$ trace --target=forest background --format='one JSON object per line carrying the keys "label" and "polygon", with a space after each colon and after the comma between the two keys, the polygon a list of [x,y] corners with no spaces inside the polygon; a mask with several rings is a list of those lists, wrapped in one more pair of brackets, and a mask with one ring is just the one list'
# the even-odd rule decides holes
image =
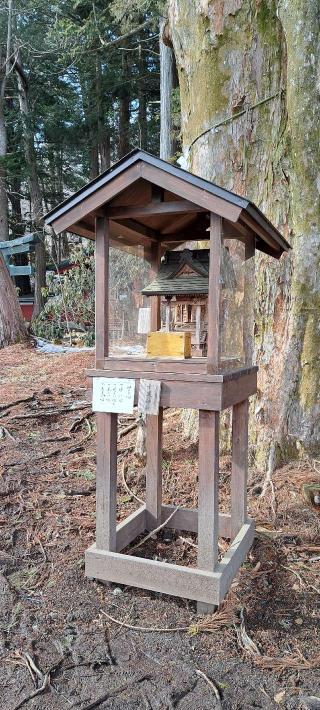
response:
{"label": "forest background", "polygon": [[[320,334],[319,330],[320,284],[319,190],[316,183],[319,166],[317,107],[319,95],[318,64],[318,3],[281,0],[231,0],[227,3],[207,0],[170,0],[167,5],[152,0],[112,1],[64,0],[54,3],[37,0],[0,2],[0,240],[5,241],[32,232],[39,236],[35,257],[35,316],[42,312],[45,300],[45,266],[48,261],[55,263],[69,257],[72,238],[67,234],[57,235],[44,231],[43,214],[137,145],[159,155],[160,135],[160,101],[164,101],[165,134],[162,138],[162,158],[181,159],[188,169],[254,200],[291,242],[294,251],[275,265],[267,256],[256,259],[256,359],[260,368],[259,391],[255,403],[255,423],[252,439],[256,463],[271,473],[277,464],[298,456],[318,456],[320,436]],[[0,292],[0,313],[8,312],[8,294],[4,288]],[[85,273],[85,260],[91,256],[78,249],[79,269]],[[160,53],[165,70],[160,81]]]}

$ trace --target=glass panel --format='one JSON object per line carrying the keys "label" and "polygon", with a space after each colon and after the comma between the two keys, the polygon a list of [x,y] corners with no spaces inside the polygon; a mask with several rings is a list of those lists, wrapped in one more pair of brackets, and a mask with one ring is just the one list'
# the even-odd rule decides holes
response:
{"label": "glass panel", "polygon": [[150,280],[150,264],[144,259],[144,247],[138,246],[138,254],[132,254],[114,247],[110,247],[109,276],[109,355],[115,357],[144,357],[145,353],[148,328],[148,313],[140,311],[149,307],[148,299],[141,294],[142,289]]}
{"label": "glass panel", "polygon": [[222,248],[221,269],[221,282],[220,323],[220,349],[221,367],[224,369],[231,369],[244,363],[244,293],[245,271],[245,247],[243,243],[235,239],[224,239]]}

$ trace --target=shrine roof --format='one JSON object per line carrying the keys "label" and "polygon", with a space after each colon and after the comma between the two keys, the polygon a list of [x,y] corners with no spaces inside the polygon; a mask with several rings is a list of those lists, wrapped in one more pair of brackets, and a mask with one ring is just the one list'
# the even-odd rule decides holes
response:
{"label": "shrine roof", "polygon": [[166,247],[168,243],[176,246],[190,239],[190,231],[194,233],[196,239],[205,239],[211,211],[224,219],[224,233],[226,238],[238,238],[243,241],[255,238],[255,247],[277,258],[291,247],[278,230],[250,200],[139,149],[135,149],[99,176],[85,185],[46,215],[45,222],[58,232],[66,230],[91,239],[95,239],[95,219],[103,217],[109,218],[111,243],[121,248],[137,249],[141,245],[150,255],[152,242],[159,241]]}

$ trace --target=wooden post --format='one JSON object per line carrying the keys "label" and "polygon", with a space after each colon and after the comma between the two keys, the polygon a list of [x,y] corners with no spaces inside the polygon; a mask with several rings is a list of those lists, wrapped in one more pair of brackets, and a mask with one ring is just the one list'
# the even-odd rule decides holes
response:
{"label": "wooden post", "polygon": [[[218,539],[219,505],[218,495],[219,491],[219,412],[203,410],[199,410],[199,483],[198,506],[198,567],[203,570],[213,572],[218,562]],[[209,613],[214,610],[214,606],[198,602],[198,613]]]}
{"label": "wooden post", "polygon": [[108,308],[109,300],[108,296],[109,286],[109,220],[105,217],[97,217],[96,222],[95,266],[95,322],[96,344],[96,364],[100,360],[108,356],[108,338],[109,316]]}
{"label": "wooden post", "polygon": [[248,421],[249,401],[245,400],[233,406],[232,419],[232,464],[231,487],[231,532],[232,540],[237,535],[243,523],[247,522],[247,480],[248,458]]}
{"label": "wooden post", "polygon": [[252,234],[250,238],[246,239],[245,246],[245,261],[244,266],[245,270],[244,279],[244,293],[243,316],[243,344],[245,364],[252,364],[254,355],[254,259],[253,259],[255,252],[255,238]]}
{"label": "wooden post", "polygon": [[[97,413],[97,457],[96,480],[96,542],[98,548],[111,551],[116,551],[116,497],[117,475],[117,414]],[[108,296],[109,274],[109,220],[103,217],[96,218],[96,248],[95,267],[96,287],[95,291],[96,309],[96,362],[108,356],[108,329],[109,317],[108,308],[109,300]]]}
{"label": "wooden post", "polygon": [[195,343],[198,347],[200,346],[201,334],[201,305],[196,305],[195,314],[195,319],[196,323],[195,328]]}
{"label": "wooden post", "polygon": [[166,315],[165,328],[166,332],[170,332],[170,305],[167,301],[166,306]]}
{"label": "wooden post", "polygon": [[147,530],[152,530],[158,526],[161,522],[162,490],[162,437],[163,415],[163,409],[160,407],[158,415],[147,415],[147,423],[146,446],[147,453],[146,466],[146,526]]}
{"label": "wooden post", "polygon": [[222,245],[222,218],[213,213],[210,213],[210,251],[209,274],[208,311],[208,336],[207,359],[207,370],[210,374],[219,366],[220,352],[220,291],[221,251]]}
{"label": "wooden post", "polygon": [[116,503],[117,481],[117,414],[103,413],[97,413],[97,456],[96,479],[96,543],[98,548],[111,551],[116,551]]}
{"label": "wooden post", "polygon": [[[151,321],[150,323],[152,332],[159,330],[161,326],[160,311],[160,296],[150,296],[151,304]],[[159,243],[151,243],[151,278],[154,278],[158,273],[161,256],[161,244],[159,240]]]}

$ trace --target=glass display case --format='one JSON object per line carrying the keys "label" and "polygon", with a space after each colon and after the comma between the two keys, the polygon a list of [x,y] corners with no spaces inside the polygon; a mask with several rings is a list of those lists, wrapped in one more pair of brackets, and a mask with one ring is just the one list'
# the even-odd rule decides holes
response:
{"label": "glass display case", "polygon": [[[257,389],[257,367],[252,365],[253,347],[254,282],[253,259],[256,248],[278,259],[290,245],[252,202],[137,149],[46,216],[46,222],[58,231],[67,230],[95,240],[96,280],[96,364],[87,375],[94,391],[99,380],[104,393],[111,392],[112,398],[101,400],[97,416],[97,486],[96,541],[86,553],[86,574],[90,577],[140,587],[197,600],[199,612],[209,612],[222,601],[253,540],[254,524],[247,514],[248,402]],[[162,443],[163,409],[168,408],[194,408],[199,411],[199,459],[198,510],[162,504]],[[146,501],[128,519],[116,525],[117,440],[117,414],[127,410],[129,397],[132,405],[139,403],[146,415]],[[165,521],[167,526],[198,533],[198,567],[190,568],[142,558],[120,552],[145,530],[154,530]],[[219,432],[220,412],[232,408],[232,463],[230,512],[219,512]],[[233,543],[221,559],[218,548],[219,535]]]}

